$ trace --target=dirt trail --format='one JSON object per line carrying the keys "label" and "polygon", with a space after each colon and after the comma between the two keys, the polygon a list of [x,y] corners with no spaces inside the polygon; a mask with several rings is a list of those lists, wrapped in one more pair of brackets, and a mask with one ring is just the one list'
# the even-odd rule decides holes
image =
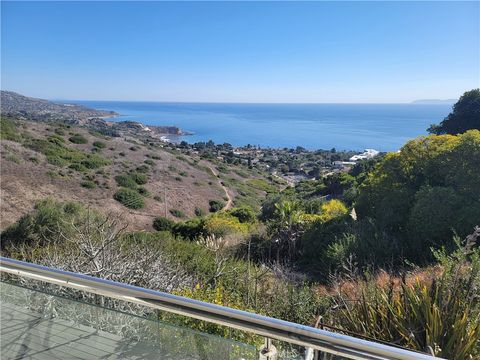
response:
{"label": "dirt trail", "polygon": [[228,191],[228,188],[224,186],[223,182],[221,180],[218,176],[219,173],[218,172],[214,167],[209,164],[206,164],[206,166],[210,169],[212,173],[217,179],[219,185],[223,190],[227,199],[226,205],[221,209],[223,210],[227,210],[233,207],[233,200]]}

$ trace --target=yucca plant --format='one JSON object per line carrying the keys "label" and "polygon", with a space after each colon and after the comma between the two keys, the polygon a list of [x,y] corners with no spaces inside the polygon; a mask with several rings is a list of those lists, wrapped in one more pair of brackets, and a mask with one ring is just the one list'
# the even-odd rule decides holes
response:
{"label": "yucca plant", "polygon": [[441,275],[431,276],[432,280],[421,280],[417,278],[412,282],[407,281],[405,275],[399,284],[392,279],[389,285],[382,286],[370,281],[364,283],[358,297],[354,299],[348,298],[340,292],[336,298],[339,314],[335,314],[335,323],[345,329],[371,337],[433,354],[441,357],[458,360],[480,358],[480,250],[475,243],[480,234],[478,226],[473,234],[468,237],[463,244],[456,238],[458,249],[450,255],[444,249],[433,252],[440,264]]}

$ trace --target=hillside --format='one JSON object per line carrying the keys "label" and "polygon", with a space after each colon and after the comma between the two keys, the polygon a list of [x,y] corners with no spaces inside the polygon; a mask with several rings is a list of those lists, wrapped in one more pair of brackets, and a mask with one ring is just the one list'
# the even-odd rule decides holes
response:
{"label": "hillside", "polygon": [[[7,256],[39,264],[98,276],[271,316],[299,323],[352,332],[425,352],[433,350],[437,356],[462,360],[478,358],[480,339],[478,290],[480,286],[480,230],[479,129],[471,129],[461,134],[429,135],[410,140],[396,153],[378,154],[369,151],[361,155],[333,150],[267,149],[251,146],[236,148],[229,144],[215,144],[211,141],[192,144],[163,142],[157,134],[136,123],[117,127],[113,137],[99,132],[89,123],[83,126],[59,122],[28,121],[10,117],[1,117],[1,193],[2,233],[0,245]],[[465,101],[474,105],[469,108],[474,115],[478,113],[480,92],[474,90],[461,97],[449,118],[460,124],[471,117],[466,112],[456,113]],[[164,320],[205,330],[204,324],[168,318]],[[237,339],[255,344],[258,338],[241,336]],[[222,335],[222,330],[214,327],[207,332]],[[158,278],[158,274],[177,274]]]}
{"label": "hillside", "polygon": [[[235,187],[222,184],[215,174],[219,172],[217,163],[203,159],[196,155],[184,155],[149,133],[126,127],[115,137],[106,136],[87,128],[61,123],[38,122],[3,118],[2,124],[1,161],[1,180],[2,201],[0,205],[2,216],[1,228],[4,229],[32,210],[36,202],[50,196],[61,201],[77,201],[107,213],[121,214],[131,229],[140,230],[151,229],[153,217],[164,216],[177,220],[209,212],[211,201],[226,203],[230,196],[234,204],[239,201]],[[234,171],[237,167],[232,165],[228,169],[221,167],[222,175],[228,174],[231,180],[247,189],[252,203],[258,205],[261,198],[265,197],[266,192],[250,186],[247,180],[258,178],[260,173],[245,169]],[[144,207],[136,209],[128,208],[113,198],[120,188],[131,185],[122,183],[122,177],[133,175],[141,177],[140,183],[132,186],[141,193]]]}
{"label": "hillside", "polygon": [[3,116],[13,116],[21,118],[39,120],[60,120],[79,121],[86,120],[93,117],[104,117],[117,115],[114,111],[109,111],[95,110],[83,106],[71,104],[62,104],[40,99],[24,96],[14,92],[8,91],[1,91],[1,111]]}

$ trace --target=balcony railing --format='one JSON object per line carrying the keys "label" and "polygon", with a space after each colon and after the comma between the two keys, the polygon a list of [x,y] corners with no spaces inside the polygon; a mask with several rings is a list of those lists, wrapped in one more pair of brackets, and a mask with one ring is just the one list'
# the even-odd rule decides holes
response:
{"label": "balcony railing", "polygon": [[[440,359],[429,355],[394,346],[369,341],[329,331],[306,326],[256,314],[135,286],[46,267],[7,258],[0,257],[0,271],[21,277],[40,281],[145,306],[151,308],[200,320],[259,335],[265,338],[265,345],[257,353],[251,346],[204,334],[193,334],[177,329],[165,330],[168,325],[162,325],[162,335],[165,339],[165,331],[171,331],[167,342],[181,344],[186,352],[182,354],[178,349],[173,357],[159,355],[159,348],[165,350],[166,343],[151,348],[150,355],[160,358],[191,359],[252,359],[256,358],[267,359],[278,359],[272,339],[306,348],[304,359],[329,359],[333,358],[362,359],[396,359],[400,360],[421,359]],[[2,359],[9,358],[9,348],[12,344],[8,339],[9,330],[21,325],[22,319],[34,315],[23,312],[17,320],[12,314],[25,308],[26,299],[42,296],[29,294],[35,290],[20,288],[10,284],[2,283],[1,305],[2,309]],[[188,336],[198,339],[204,336],[203,341],[206,345],[202,354],[191,354]],[[72,310],[67,317],[69,321],[75,317],[74,311],[87,312],[82,306],[93,306],[85,304],[77,304],[77,309]],[[75,353],[71,353],[72,358],[94,358],[91,349],[84,357],[77,349]],[[159,325],[146,325],[142,323],[144,334],[157,334],[150,327]],[[17,356],[22,346],[17,339],[14,358],[23,358]],[[100,343],[122,342],[118,339],[103,340],[104,334]],[[45,311],[45,300],[41,306],[37,306],[37,311]],[[149,346],[143,348],[142,354],[148,353]],[[136,318],[132,327],[136,321],[141,322],[146,319]],[[79,330],[88,332],[88,327],[83,327]],[[94,311],[113,311],[106,309],[98,309]],[[62,298],[62,302],[75,301]],[[39,350],[39,354],[45,354],[45,350]],[[141,358],[155,358],[148,355]],[[67,335],[62,332],[62,340]],[[63,344],[60,339],[56,339],[59,344]],[[325,357],[327,353],[335,357]],[[60,327],[68,326],[61,322]],[[154,341],[162,343],[161,338]],[[324,357],[318,357],[320,352]],[[84,342],[82,346],[89,346]]]}

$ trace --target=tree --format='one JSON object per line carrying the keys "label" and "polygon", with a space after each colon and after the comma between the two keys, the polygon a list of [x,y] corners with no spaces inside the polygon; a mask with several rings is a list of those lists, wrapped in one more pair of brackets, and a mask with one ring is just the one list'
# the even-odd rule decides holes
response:
{"label": "tree", "polygon": [[359,189],[359,195],[354,206],[359,219],[372,218],[381,230],[393,235],[398,235],[407,240],[405,246],[409,245],[408,251],[411,260],[420,259],[422,251],[432,246],[438,247],[451,244],[452,231],[463,237],[480,220],[480,178],[479,174],[480,154],[480,130],[470,130],[457,136],[449,135],[432,135],[411,140],[397,153],[389,153],[368,176]]}
{"label": "tree", "polygon": [[453,111],[438,125],[431,125],[428,131],[433,134],[459,134],[471,129],[480,129],[480,89],[477,88],[464,93],[453,107]]}

